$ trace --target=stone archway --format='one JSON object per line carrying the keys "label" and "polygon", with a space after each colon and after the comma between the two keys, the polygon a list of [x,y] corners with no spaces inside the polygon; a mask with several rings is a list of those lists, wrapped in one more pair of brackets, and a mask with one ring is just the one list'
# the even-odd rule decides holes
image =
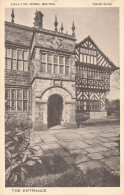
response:
{"label": "stone archway", "polygon": [[[61,87],[52,87],[47,89],[43,92],[42,92],[41,96],[36,98],[36,116],[34,124],[36,130],[37,129],[48,129],[50,124],[49,125],[48,114],[49,100],[52,101],[53,101],[52,97],[59,97],[57,101],[61,101],[62,107],[63,108],[62,111],[60,118],[61,118],[61,124],[62,124],[68,127],[73,127],[77,126],[75,118],[75,100],[69,92],[65,89]],[[54,120],[51,122],[56,124],[56,120]],[[60,100],[62,97],[62,101]],[[52,116],[52,111],[51,114]],[[54,116],[55,118],[55,113]],[[54,96],[55,95],[57,96]],[[55,105],[55,102],[54,103]],[[60,124],[60,121],[59,122]]]}

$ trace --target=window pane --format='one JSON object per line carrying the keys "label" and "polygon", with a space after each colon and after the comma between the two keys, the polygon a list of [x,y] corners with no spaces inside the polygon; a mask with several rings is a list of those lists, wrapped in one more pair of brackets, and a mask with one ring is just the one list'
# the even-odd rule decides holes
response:
{"label": "window pane", "polygon": [[53,55],[49,54],[47,56],[47,62],[52,63],[52,56]]}
{"label": "window pane", "polygon": [[87,63],[90,63],[90,56],[87,56]]}
{"label": "window pane", "polygon": [[80,62],[83,62],[83,54],[80,54]]}
{"label": "window pane", "polygon": [[96,72],[96,79],[99,79],[99,74],[100,73]]}
{"label": "window pane", "polygon": [[25,62],[24,60],[24,71],[28,71],[28,62]]}
{"label": "window pane", "polygon": [[28,52],[26,51],[25,50],[23,54],[24,56],[24,60],[28,60]]}
{"label": "window pane", "polygon": [[101,73],[101,79],[104,80],[104,73]]}
{"label": "window pane", "polygon": [[8,110],[10,110],[10,101],[7,101],[5,105],[5,109]]}
{"label": "window pane", "polygon": [[18,50],[18,59],[23,59],[22,56],[22,50]]}
{"label": "window pane", "polygon": [[60,66],[60,74],[63,74],[63,71],[64,67],[62,66]]}
{"label": "window pane", "polygon": [[29,110],[27,108],[29,107],[27,107],[28,103],[27,101],[23,101],[23,109],[24,111]]}
{"label": "window pane", "polygon": [[54,59],[53,61],[55,61],[53,62],[57,64],[58,62],[58,56],[54,56],[53,60]]}
{"label": "window pane", "polygon": [[42,62],[46,62],[46,54],[42,53],[41,54],[41,60]]}
{"label": "window pane", "polygon": [[12,58],[15,59],[17,58],[17,50],[13,49],[12,52]]}
{"label": "window pane", "polygon": [[6,59],[6,69],[11,69],[11,59]]}
{"label": "window pane", "polygon": [[12,70],[17,70],[17,61],[16,60],[12,60]]}
{"label": "window pane", "polygon": [[16,89],[12,89],[12,100],[16,100]]}
{"label": "window pane", "polygon": [[91,79],[91,71],[88,71],[88,78]]}
{"label": "window pane", "polygon": [[28,90],[26,89],[24,89],[23,92],[23,99],[26,100],[27,100],[27,94]]}
{"label": "window pane", "polygon": [[50,73],[52,72],[52,66],[53,65],[49,64],[47,66],[47,72]]}
{"label": "window pane", "polygon": [[84,70],[82,74],[83,79],[84,78],[87,78],[87,71]]}
{"label": "window pane", "polygon": [[11,58],[11,49],[6,49],[6,57]]}
{"label": "window pane", "polygon": [[61,56],[59,58],[59,64],[63,64],[64,62],[64,58],[65,57]]}
{"label": "window pane", "polygon": [[86,49],[85,48],[85,53],[88,54],[88,50]]}
{"label": "window pane", "polygon": [[5,100],[10,99],[10,89],[6,89],[5,92],[5,99],[7,99]]}
{"label": "window pane", "polygon": [[65,57],[65,65],[69,65],[69,57]]}
{"label": "window pane", "polygon": [[23,94],[23,93],[22,89],[18,89],[17,94],[17,98],[18,100],[22,100]]}
{"label": "window pane", "polygon": [[96,51],[93,51],[94,56],[96,56]]}
{"label": "window pane", "polygon": [[75,65],[75,57],[71,57],[70,59],[70,63],[71,65]]}
{"label": "window pane", "polygon": [[91,64],[93,64],[93,56],[91,56]]}
{"label": "window pane", "polygon": [[84,55],[84,62],[85,64],[87,60],[86,59],[86,55]]}
{"label": "window pane", "polygon": [[46,72],[45,68],[46,66],[46,64],[45,63],[41,63],[40,71],[42,72]]}
{"label": "window pane", "polygon": [[82,69],[80,69],[78,70],[79,74],[79,77],[82,77]]}
{"label": "window pane", "polygon": [[96,57],[94,57],[94,64],[96,64]]}
{"label": "window pane", "polygon": [[98,79],[98,74],[99,73],[95,72],[95,79]]}
{"label": "window pane", "polygon": [[54,65],[54,73],[57,74],[58,72],[58,65]]}
{"label": "window pane", "polygon": [[22,110],[22,101],[18,101],[17,104],[17,110]]}
{"label": "window pane", "polygon": [[67,65],[65,68],[65,75],[69,75],[69,67]]}
{"label": "window pane", "polygon": [[12,101],[12,106],[11,104],[12,110],[16,110],[16,101]]}
{"label": "window pane", "polygon": [[18,61],[18,70],[23,71],[23,61]]}
{"label": "window pane", "polygon": [[80,52],[83,53],[83,48],[80,48]]}

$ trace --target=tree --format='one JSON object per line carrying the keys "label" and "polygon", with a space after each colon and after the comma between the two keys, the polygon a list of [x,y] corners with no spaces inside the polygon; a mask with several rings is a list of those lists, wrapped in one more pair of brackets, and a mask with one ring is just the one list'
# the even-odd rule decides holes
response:
{"label": "tree", "polygon": [[113,72],[115,73],[112,74],[111,83],[111,90],[120,90],[120,69],[117,70]]}

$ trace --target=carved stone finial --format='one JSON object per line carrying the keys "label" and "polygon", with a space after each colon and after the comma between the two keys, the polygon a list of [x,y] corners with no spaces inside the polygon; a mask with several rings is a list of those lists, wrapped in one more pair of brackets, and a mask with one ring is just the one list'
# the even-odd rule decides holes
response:
{"label": "carved stone finial", "polygon": [[41,12],[36,10],[34,21],[36,21],[34,23],[34,27],[43,28],[43,16],[44,16]]}
{"label": "carved stone finial", "polygon": [[14,23],[14,17],[15,17],[14,13],[14,9],[12,9],[11,17],[11,19],[12,17],[11,22]]}
{"label": "carved stone finial", "polygon": [[61,23],[61,27],[60,30],[61,28],[61,33],[63,33],[64,28],[63,27],[63,23]]}
{"label": "carved stone finial", "polygon": [[55,28],[55,31],[57,31],[58,22],[57,21],[57,16],[55,14],[55,20],[54,24]]}
{"label": "carved stone finial", "polygon": [[75,36],[75,27],[74,22],[73,20],[72,27],[72,36]]}

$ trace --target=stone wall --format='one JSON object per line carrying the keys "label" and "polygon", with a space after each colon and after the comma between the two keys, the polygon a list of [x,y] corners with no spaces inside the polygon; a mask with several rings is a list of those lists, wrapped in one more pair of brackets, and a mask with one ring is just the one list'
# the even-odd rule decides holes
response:
{"label": "stone wall", "polygon": [[24,26],[8,22],[4,23],[6,24],[5,27],[5,39],[6,43],[11,43],[17,45],[21,45],[22,47],[22,45],[26,47],[26,46],[29,47],[31,46],[31,42],[33,33],[33,30],[29,27]]}
{"label": "stone wall", "polygon": [[43,78],[45,79],[35,79],[34,83],[33,84],[33,88],[35,91],[35,97],[40,97],[44,91],[52,87],[56,87],[61,87],[67,90],[71,94],[72,98],[75,98],[75,82],[69,81],[61,81],[61,82],[60,86],[59,85],[59,81],[61,80],[57,80],[58,82],[58,86],[55,86],[54,80],[50,80]]}
{"label": "stone wall", "polygon": [[5,70],[5,84],[10,85],[12,85],[19,86],[17,85],[21,86],[19,85],[24,86],[29,86],[30,84],[30,73],[28,72],[19,71],[15,70]]}

